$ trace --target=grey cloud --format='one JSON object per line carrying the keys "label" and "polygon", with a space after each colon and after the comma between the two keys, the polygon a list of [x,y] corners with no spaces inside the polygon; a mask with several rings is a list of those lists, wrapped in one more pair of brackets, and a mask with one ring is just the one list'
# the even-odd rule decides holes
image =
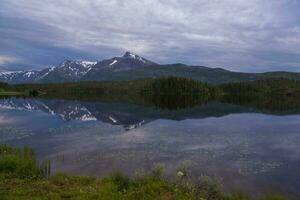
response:
{"label": "grey cloud", "polygon": [[[299,71],[300,41],[299,1],[293,0],[253,0],[249,1],[241,0],[190,0],[186,1],[174,0],[113,0],[109,1],[99,0],[87,1],[77,0],[46,0],[42,1],[26,0],[0,0],[1,5],[0,12],[0,17],[19,22],[22,26],[12,27],[13,22],[0,21],[6,28],[0,28],[1,36],[5,31],[13,35],[8,37],[18,36],[22,40],[37,42],[59,48],[66,48],[81,51],[89,52],[93,54],[113,56],[125,50],[133,51],[161,63],[182,62],[190,64],[223,67],[228,69],[245,71],[288,70]],[[6,51],[0,48],[0,52]]]}
{"label": "grey cloud", "polygon": [[7,63],[13,62],[17,59],[15,57],[3,55],[0,55],[0,65],[6,64]]}

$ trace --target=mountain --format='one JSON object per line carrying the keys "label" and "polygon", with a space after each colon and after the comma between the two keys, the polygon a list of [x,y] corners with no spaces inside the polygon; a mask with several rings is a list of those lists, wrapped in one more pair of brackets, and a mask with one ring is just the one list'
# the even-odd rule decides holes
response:
{"label": "mountain", "polygon": [[157,64],[144,58],[134,54],[130,52],[126,52],[122,57],[115,57],[110,59],[104,60],[98,62],[84,61],[75,61],[66,59],[61,63],[55,67],[47,68],[43,70],[33,70],[10,72],[0,72],[0,81],[11,83],[48,83],[67,82],[71,82],[83,80],[98,80],[98,76],[106,73],[126,71],[152,65],[157,65]]}
{"label": "mountain", "polygon": [[56,66],[44,69],[39,71],[37,70],[20,71],[14,72],[0,72],[0,81],[12,83],[26,83],[47,82],[64,82],[77,81],[81,79],[85,75],[95,66],[97,62],[83,61],[78,61],[66,60]]}
{"label": "mountain", "polygon": [[79,61],[65,60],[65,61],[61,63],[57,66],[49,70],[40,77],[39,81],[46,82],[68,82],[77,81],[81,79],[83,77],[97,64],[97,62],[85,61]]}
{"label": "mountain", "polygon": [[159,65],[155,63],[144,58],[134,54],[130,52],[126,52],[122,57],[116,57],[98,62],[93,68],[93,69],[89,71],[83,79],[84,80],[99,80],[99,77],[105,76],[105,74],[109,75],[109,73],[126,72],[130,70],[132,70],[142,68],[148,66],[150,66]]}
{"label": "mountain", "polygon": [[212,68],[201,66],[190,66],[178,63],[180,64],[154,65],[131,69],[124,71],[103,71],[95,76],[85,80],[111,81],[126,80],[133,80],[162,77],[171,76],[183,77],[201,81],[206,82],[212,84],[220,84],[225,83],[245,81],[249,81],[268,78],[285,78],[289,79],[300,80],[300,73],[286,72],[278,72],[256,73],[250,73],[234,72],[220,68]]}
{"label": "mountain", "polygon": [[29,70],[27,71],[6,72],[0,72],[0,81],[11,83],[17,83],[32,82],[36,81],[38,79],[40,71],[34,70]]}
{"label": "mountain", "polygon": [[234,72],[220,68],[212,68],[201,66],[192,66],[181,64],[175,64],[161,65],[130,52],[126,52],[122,57],[115,57],[96,62],[86,61],[65,60],[56,66],[44,69],[45,70],[32,70],[12,72],[0,72],[0,82],[7,82],[12,84],[25,83],[57,83],[66,82],[89,81],[108,81],[131,80],[150,78],[155,78],[165,76],[176,76],[189,78],[213,84],[217,84],[242,81],[247,81],[268,78],[284,78],[300,80],[300,73],[286,72],[279,71],[275,72],[259,73],[248,73]]}

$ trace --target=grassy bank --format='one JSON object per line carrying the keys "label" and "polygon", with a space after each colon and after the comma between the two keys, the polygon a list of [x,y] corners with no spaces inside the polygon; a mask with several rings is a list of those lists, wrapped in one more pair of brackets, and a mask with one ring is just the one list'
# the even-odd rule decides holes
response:
{"label": "grassy bank", "polygon": [[[97,199],[110,200],[133,200],[137,199],[150,200],[156,199],[169,200],[177,199],[190,200],[196,199],[201,200],[250,200],[250,198],[241,194],[229,194],[222,191],[219,185],[213,182],[205,180],[198,184],[193,185],[187,184],[183,181],[184,173],[178,174],[178,181],[174,182],[169,182],[161,177],[161,170],[155,170],[149,174],[137,176],[132,180],[118,173],[106,177],[98,178],[93,177],[73,176],[58,174],[49,177],[50,170],[48,161],[41,164],[36,161],[33,151],[27,148],[21,149],[14,148],[3,145],[0,148],[0,200],[21,199],[73,199],[84,200],[89,199],[93,200]],[[285,198],[272,196],[265,196],[259,200],[282,200]]]}
{"label": "grassy bank", "polygon": [[18,91],[11,86],[6,83],[4,83],[0,82],[0,97],[4,97],[17,96],[25,96],[29,93],[22,91]]}
{"label": "grassy bank", "polygon": [[27,93],[21,92],[7,91],[3,91],[1,92],[0,90],[0,96],[8,96],[6,97],[11,96],[27,96]]}

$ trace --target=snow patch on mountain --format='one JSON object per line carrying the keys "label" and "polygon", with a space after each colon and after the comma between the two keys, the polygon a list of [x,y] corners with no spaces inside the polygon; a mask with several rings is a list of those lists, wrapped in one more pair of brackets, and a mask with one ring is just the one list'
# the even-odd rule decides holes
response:
{"label": "snow patch on mountain", "polygon": [[33,75],[37,74],[35,73],[37,72],[30,71],[28,72],[27,72],[22,76],[25,76],[29,78]]}
{"label": "snow patch on mountain", "polygon": [[113,60],[113,62],[109,64],[111,66],[117,63],[118,61],[117,60]]}
{"label": "snow patch on mountain", "polygon": [[80,61],[76,63],[83,65],[82,66],[86,68],[90,68],[97,64],[97,62],[87,61]]}
{"label": "snow patch on mountain", "polygon": [[42,79],[47,76],[50,72],[54,71],[55,67],[53,66],[54,67],[48,68],[48,71],[44,74],[39,77],[39,79]]}

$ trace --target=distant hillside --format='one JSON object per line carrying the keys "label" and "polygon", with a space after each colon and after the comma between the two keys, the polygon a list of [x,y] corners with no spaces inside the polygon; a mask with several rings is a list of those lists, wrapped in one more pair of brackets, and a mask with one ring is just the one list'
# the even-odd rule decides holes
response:
{"label": "distant hillside", "polygon": [[230,71],[220,68],[210,68],[202,66],[189,66],[182,64],[170,64],[168,65],[155,65],[133,69],[125,71],[120,71],[116,72],[106,71],[96,76],[90,76],[88,80],[84,78],[84,80],[112,81],[123,80],[132,80],[172,76],[189,78],[205,82],[212,84],[218,84],[235,82],[256,80],[260,79],[273,78],[285,78],[289,79],[300,80],[300,73],[284,72],[278,72],[256,73],[248,73],[234,72]]}

